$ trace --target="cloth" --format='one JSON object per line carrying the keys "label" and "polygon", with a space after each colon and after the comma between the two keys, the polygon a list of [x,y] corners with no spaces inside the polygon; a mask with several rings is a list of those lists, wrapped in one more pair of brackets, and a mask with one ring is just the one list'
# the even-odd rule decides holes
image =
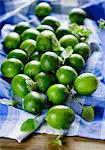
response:
{"label": "cloth", "polygon": [[[97,24],[95,21],[101,16],[105,16],[105,14],[103,10],[105,4],[101,2],[101,5],[102,10],[101,12],[97,9],[98,15],[97,13],[97,18],[95,18],[96,14],[94,14],[94,11],[91,11],[91,16],[93,16],[94,21],[87,19],[85,21],[86,26],[87,26],[92,29],[92,33],[89,39],[91,50],[91,55],[87,61],[87,62],[84,68],[81,73],[84,72],[90,72],[95,74],[99,80],[99,86],[95,93],[94,93],[90,96],[84,97],[86,96],[78,97],[78,99],[82,104],[89,105],[95,105],[95,118],[93,122],[87,122],[81,118],[81,114],[82,110],[81,106],[73,99],[70,97],[66,104],[67,105],[72,108],[75,112],[76,113],[74,122],[68,130],[64,130],[62,131],[64,135],[71,136],[78,136],[97,139],[105,139],[105,84],[105,54],[104,56],[105,50],[104,51],[105,42],[105,38],[102,37],[105,36],[105,32],[104,30],[100,33],[97,32],[98,28],[97,29]],[[44,120],[45,116],[47,112],[47,109],[44,109],[41,115],[37,117],[31,114],[26,112],[20,108],[16,108],[11,106],[3,105],[5,104],[0,104],[0,137],[4,137],[8,138],[15,139],[19,142],[20,142],[30,134],[32,134],[30,132],[26,133],[21,132],[20,129],[21,126],[24,121],[30,118],[35,118],[36,121],[39,128],[34,132],[36,133],[59,134],[59,132],[62,132],[54,129],[49,126]],[[0,7],[2,7],[2,11],[0,8],[0,16],[1,14],[0,21],[1,28],[0,41],[0,65],[6,58],[6,54],[4,50],[3,49],[2,41],[5,36],[11,31],[12,31],[14,27],[13,23],[14,24],[21,21],[25,21],[30,22],[32,26],[36,26],[40,24],[40,20],[34,15],[33,14],[33,9],[37,2],[37,1],[32,0],[18,8],[17,3],[17,1],[8,1],[12,9],[12,11],[8,6],[8,10],[6,12],[7,6],[5,9],[5,1],[0,1]],[[0,74],[0,98],[1,100],[6,99],[11,100],[13,95],[11,94],[11,90],[10,81],[3,77],[1,71]],[[51,15],[55,16],[62,22],[68,24],[69,21],[64,9],[61,8],[64,6],[60,5],[60,1],[52,1],[49,1],[51,4],[54,10],[52,14]],[[87,12],[90,8],[92,9],[93,5],[96,9],[100,4],[100,3],[94,4],[87,3],[82,6]],[[85,6],[89,4],[88,7]]]}

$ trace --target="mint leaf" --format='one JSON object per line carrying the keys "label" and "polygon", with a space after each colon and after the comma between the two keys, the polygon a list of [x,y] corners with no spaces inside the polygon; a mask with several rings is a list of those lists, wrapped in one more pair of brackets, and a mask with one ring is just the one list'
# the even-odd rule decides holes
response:
{"label": "mint leaf", "polygon": [[58,140],[54,140],[53,143],[59,145],[59,146],[63,146],[62,141],[61,139],[56,139]]}
{"label": "mint leaf", "polygon": [[60,146],[63,146],[61,138],[63,138],[63,135],[58,135],[56,139],[51,142],[51,144],[56,144]]}
{"label": "mint leaf", "polygon": [[70,57],[70,56],[73,52],[73,50],[71,46],[68,46],[63,52],[62,50],[61,56],[64,60],[64,62],[62,63],[64,63],[66,59]]}
{"label": "mint leaf", "polygon": [[90,122],[94,120],[94,111],[93,106],[83,106],[82,114],[82,118],[87,121]]}
{"label": "mint leaf", "polygon": [[36,89],[36,84],[38,84],[30,79],[26,79],[28,80],[25,80],[27,87],[29,91],[32,91]]}
{"label": "mint leaf", "polygon": [[103,29],[105,29],[105,20],[101,19],[98,21],[100,30]]}
{"label": "mint leaf", "polygon": [[34,131],[37,127],[37,124],[35,120],[33,119],[28,119],[24,122],[23,123],[21,127],[21,131],[24,132],[30,132]]}
{"label": "mint leaf", "polygon": [[55,35],[52,35],[51,37],[52,49],[54,51],[60,51],[60,44]]}
{"label": "mint leaf", "polygon": [[90,29],[83,25],[78,25],[74,23],[75,24],[71,24],[70,29],[71,33],[81,40],[81,41],[85,41],[89,36],[92,32],[91,31]]}
{"label": "mint leaf", "polygon": [[14,100],[2,99],[0,101],[1,104],[12,106],[16,106],[20,103],[18,101]]}

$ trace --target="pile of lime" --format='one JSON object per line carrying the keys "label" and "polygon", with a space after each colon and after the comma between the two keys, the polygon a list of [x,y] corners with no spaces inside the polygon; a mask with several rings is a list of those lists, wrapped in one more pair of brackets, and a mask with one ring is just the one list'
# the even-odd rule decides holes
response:
{"label": "pile of lime", "polygon": [[[36,114],[40,114],[46,104],[46,100],[50,103],[52,107],[48,111],[46,118],[47,123],[52,127],[58,129],[68,129],[75,118],[75,114],[73,110],[69,107],[64,105],[72,88],[76,91],[78,95],[87,96],[93,93],[97,89],[98,85],[98,81],[95,75],[91,73],[87,73],[79,74],[83,68],[90,54],[90,48],[88,42],[88,37],[91,32],[88,28],[83,25],[84,20],[86,16],[85,11],[79,8],[75,8],[69,12],[70,23],[67,27],[63,26],[61,22],[56,18],[52,16],[48,16],[51,12],[52,8],[49,4],[44,2],[45,3],[39,3],[35,8],[35,14],[39,17],[43,18],[40,25],[36,27],[31,27],[31,25],[25,22],[21,22],[15,25],[14,31],[13,31],[6,36],[3,42],[4,47],[7,53],[8,53],[7,58],[1,65],[1,71],[3,75],[7,78],[12,78],[11,85],[12,90],[18,97],[23,98],[22,105],[24,110],[31,113]],[[90,120],[88,114],[86,111],[90,112],[86,107],[82,115],[85,120],[92,121],[94,118],[90,117]],[[86,114],[88,117],[86,120]]]}

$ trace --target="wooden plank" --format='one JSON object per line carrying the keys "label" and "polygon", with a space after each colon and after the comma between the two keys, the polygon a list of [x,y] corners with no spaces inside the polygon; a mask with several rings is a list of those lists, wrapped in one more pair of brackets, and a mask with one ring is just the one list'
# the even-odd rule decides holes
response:
{"label": "wooden plank", "polygon": [[26,139],[20,144],[18,143],[14,140],[7,139],[3,138],[0,138],[0,150],[13,150],[11,149],[18,150],[102,150],[100,149],[105,150],[105,141],[95,140],[83,138],[77,137],[64,137],[63,140],[63,147],[58,147],[57,145],[47,144],[54,140],[53,139],[57,136],[52,135],[40,134],[34,135],[34,134],[30,136]]}

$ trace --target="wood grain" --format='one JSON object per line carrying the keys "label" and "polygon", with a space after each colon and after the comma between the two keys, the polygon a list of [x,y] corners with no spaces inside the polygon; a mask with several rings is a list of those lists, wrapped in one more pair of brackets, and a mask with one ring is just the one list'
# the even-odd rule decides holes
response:
{"label": "wood grain", "polygon": [[34,135],[34,134],[30,136],[26,139],[20,144],[18,143],[14,140],[7,139],[3,138],[0,138],[0,150],[14,150],[12,149],[17,150],[105,150],[105,141],[95,140],[83,138],[77,137],[64,137],[62,141],[63,141],[63,147],[59,147],[59,146],[52,144],[48,144],[57,136],[52,135],[40,134]]}

